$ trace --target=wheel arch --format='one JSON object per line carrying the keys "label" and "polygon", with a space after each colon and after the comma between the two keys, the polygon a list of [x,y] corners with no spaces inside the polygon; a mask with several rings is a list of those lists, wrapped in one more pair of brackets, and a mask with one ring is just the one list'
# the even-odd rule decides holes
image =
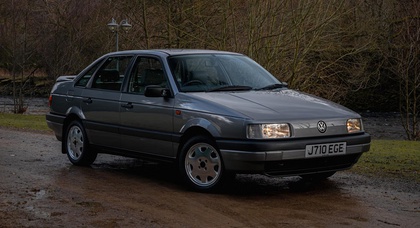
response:
{"label": "wheel arch", "polygon": [[184,144],[191,138],[194,136],[201,135],[205,136],[214,141],[215,141],[215,139],[211,133],[206,129],[200,126],[193,126],[189,128],[184,132],[183,133],[180,139],[177,154],[177,160],[179,157]]}
{"label": "wheel arch", "polygon": [[[79,121],[83,125],[82,121],[84,118],[84,116],[82,112],[79,108],[75,107],[70,107],[66,113],[66,118],[65,118],[63,123],[62,134],[63,138],[66,137],[67,137],[66,132],[69,124],[74,121],[76,120]],[[65,146],[63,142],[62,145],[62,153],[65,154]]]}

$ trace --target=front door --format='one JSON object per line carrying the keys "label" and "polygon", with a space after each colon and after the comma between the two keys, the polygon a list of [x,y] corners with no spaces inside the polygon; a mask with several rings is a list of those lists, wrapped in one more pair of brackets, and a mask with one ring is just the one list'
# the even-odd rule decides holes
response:
{"label": "front door", "polygon": [[169,86],[167,77],[164,71],[161,63],[158,58],[150,57],[139,57],[135,61],[128,85],[127,93],[122,93],[120,101],[120,128],[122,148],[133,152],[137,152],[145,154],[162,156],[171,158],[175,156],[172,147],[173,117],[173,99],[160,97],[147,97],[144,95],[145,87],[151,85],[160,86],[166,88]]}

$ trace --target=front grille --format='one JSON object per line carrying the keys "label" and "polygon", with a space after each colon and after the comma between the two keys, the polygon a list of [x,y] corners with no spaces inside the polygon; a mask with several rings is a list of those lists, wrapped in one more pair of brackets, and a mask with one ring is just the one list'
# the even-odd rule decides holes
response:
{"label": "front grille", "polygon": [[340,170],[347,169],[357,162],[361,154],[350,154],[352,155],[334,156],[329,156],[317,158],[307,159],[285,160],[281,161],[267,162],[265,164],[265,173],[269,175],[297,175],[310,173],[317,172],[327,171]]}

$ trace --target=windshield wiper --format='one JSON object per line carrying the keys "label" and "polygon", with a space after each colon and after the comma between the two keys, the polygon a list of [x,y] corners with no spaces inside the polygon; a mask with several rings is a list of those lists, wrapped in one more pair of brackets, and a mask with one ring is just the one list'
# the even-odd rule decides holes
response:
{"label": "windshield wiper", "polygon": [[281,88],[286,87],[282,84],[273,84],[260,88],[254,90],[271,90],[279,88]]}
{"label": "windshield wiper", "polygon": [[224,91],[243,91],[250,90],[253,88],[248,86],[230,85],[232,86],[224,86],[208,90],[207,92]]}

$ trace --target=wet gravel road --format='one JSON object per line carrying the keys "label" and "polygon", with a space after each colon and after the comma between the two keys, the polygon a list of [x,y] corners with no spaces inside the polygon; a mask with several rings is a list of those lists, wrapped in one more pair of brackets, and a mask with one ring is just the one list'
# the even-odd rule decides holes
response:
{"label": "wet gravel road", "polygon": [[339,173],[328,180],[317,184],[304,182],[297,178],[268,178],[258,175],[238,175],[233,185],[219,194],[205,194],[188,191],[178,180],[173,169],[169,166],[143,162],[139,160],[107,155],[99,155],[95,163],[89,168],[72,166],[65,155],[60,153],[60,144],[53,135],[18,131],[0,128],[0,227],[347,227],[420,227],[420,196],[418,184],[356,175],[348,171]]}

